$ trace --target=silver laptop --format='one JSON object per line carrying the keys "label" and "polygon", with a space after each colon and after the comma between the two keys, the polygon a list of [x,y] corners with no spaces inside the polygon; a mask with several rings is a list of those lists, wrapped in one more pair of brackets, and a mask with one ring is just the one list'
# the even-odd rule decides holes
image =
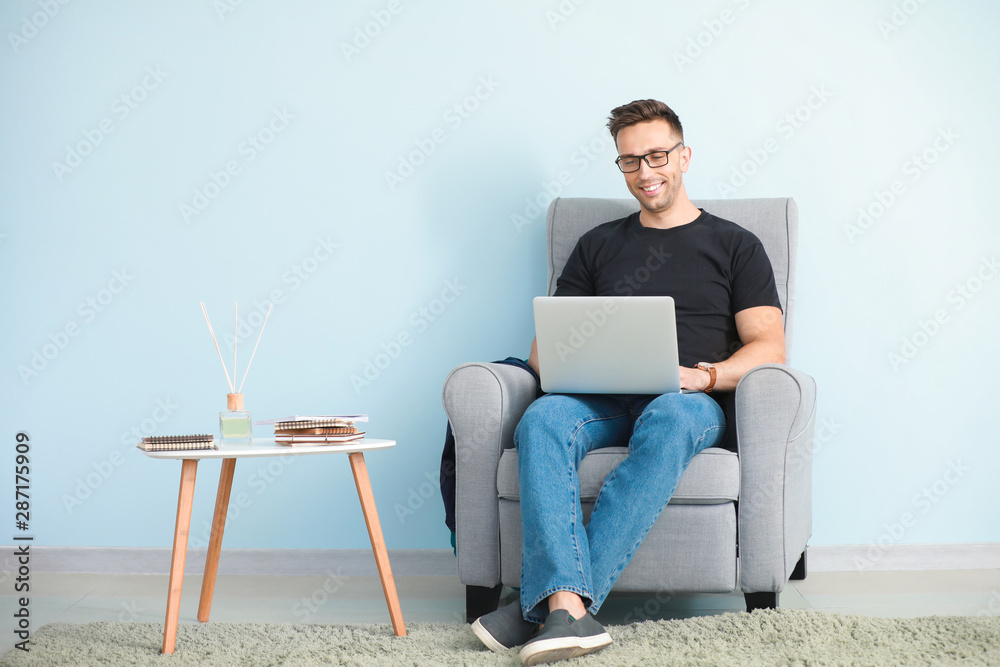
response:
{"label": "silver laptop", "polygon": [[536,297],[533,301],[540,376],[542,390],[554,393],[660,394],[680,391],[679,367],[674,302],[671,297]]}

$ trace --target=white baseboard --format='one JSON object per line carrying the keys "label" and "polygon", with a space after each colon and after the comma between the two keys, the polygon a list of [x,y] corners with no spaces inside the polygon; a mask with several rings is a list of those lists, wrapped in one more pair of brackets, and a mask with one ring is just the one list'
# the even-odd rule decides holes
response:
{"label": "white baseboard", "polygon": [[960,543],[956,544],[926,544],[922,545],[896,544],[886,546],[874,545],[846,545],[808,546],[807,572],[834,571],[859,571],[993,569],[1000,568],[1000,543]]}
{"label": "white baseboard", "polygon": [[[810,545],[807,566],[808,572],[967,569],[1000,569],[1000,542],[965,544],[892,545],[887,547],[872,545]],[[351,576],[378,576],[372,552],[366,549],[344,550],[271,549],[223,549],[218,574],[271,575],[302,576],[340,574]],[[39,572],[138,574],[168,574],[171,555],[169,548],[31,546],[32,570]],[[390,560],[394,574],[400,576],[457,576],[456,560],[451,549],[390,550]],[[206,550],[192,548],[187,551],[185,573],[200,574],[204,569]],[[0,558],[0,565],[7,569],[7,560]]]}
{"label": "white baseboard", "polygon": [[[224,548],[219,559],[219,575],[317,575],[378,576],[377,567],[371,550],[248,549]],[[32,572],[104,573],[117,574],[168,574],[171,558],[171,548],[81,547],[31,546]],[[403,550],[389,550],[391,567],[395,576],[440,576],[457,575],[456,559],[451,549]],[[200,574],[204,571],[207,548],[189,548],[185,562],[185,574]]]}

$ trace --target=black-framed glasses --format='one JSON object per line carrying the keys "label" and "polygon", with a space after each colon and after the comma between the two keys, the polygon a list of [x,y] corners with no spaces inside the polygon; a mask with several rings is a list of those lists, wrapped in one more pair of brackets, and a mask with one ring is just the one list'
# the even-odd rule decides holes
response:
{"label": "black-framed glasses", "polygon": [[645,161],[650,168],[656,168],[664,166],[669,163],[669,153],[682,146],[684,142],[679,142],[667,151],[655,151],[644,155],[634,156],[621,156],[617,158],[615,162],[623,173],[631,173],[639,170],[641,165],[641,161]]}

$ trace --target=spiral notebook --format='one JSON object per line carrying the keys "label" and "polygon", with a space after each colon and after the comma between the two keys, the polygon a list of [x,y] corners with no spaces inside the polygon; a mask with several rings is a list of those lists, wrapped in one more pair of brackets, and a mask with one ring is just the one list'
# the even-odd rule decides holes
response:
{"label": "spiral notebook", "polygon": [[194,435],[156,436],[143,437],[136,447],[146,452],[163,451],[177,451],[200,450],[218,449],[211,434],[198,434]]}

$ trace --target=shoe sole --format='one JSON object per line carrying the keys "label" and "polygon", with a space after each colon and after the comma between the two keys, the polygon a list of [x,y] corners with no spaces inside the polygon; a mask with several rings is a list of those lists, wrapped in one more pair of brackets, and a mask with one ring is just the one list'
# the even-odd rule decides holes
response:
{"label": "shoe sole", "polygon": [[519,655],[524,665],[535,665],[546,662],[553,662],[577,657],[598,651],[610,645],[613,640],[607,632],[587,637],[563,637],[537,641],[527,645],[520,651]]}
{"label": "shoe sole", "polygon": [[480,641],[491,650],[498,653],[507,653],[510,647],[506,647],[494,638],[482,624],[478,618],[471,625],[471,629]]}

